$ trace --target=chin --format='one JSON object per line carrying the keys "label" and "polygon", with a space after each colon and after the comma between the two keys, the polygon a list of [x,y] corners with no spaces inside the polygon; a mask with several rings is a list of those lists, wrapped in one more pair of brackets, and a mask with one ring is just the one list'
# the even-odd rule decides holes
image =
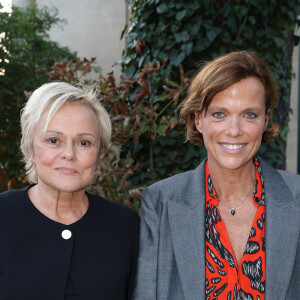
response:
{"label": "chin", "polygon": [[71,193],[78,192],[86,189],[91,183],[91,181],[72,180],[68,180],[62,181],[64,180],[57,180],[59,181],[54,181],[50,182],[44,181],[44,185],[49,187],[50,189],[55,190],[60,192]]}
{"label": "chin", "polygon": [[224,169],[235,170],[239,169],[245,166],[249,163],[252,162],[252,158],[253,156],[249,157],[251,158],[231,158],[227,159],[220,163],[220,166],[224,168]]}
{"label": "chin", "polygon": [[52,188],[60,192],[71,193],[78,192],[82,190],[85,190],[86,186],[84,185],[69,185],[59,184],[61,185],[56,185],[52,186]]}

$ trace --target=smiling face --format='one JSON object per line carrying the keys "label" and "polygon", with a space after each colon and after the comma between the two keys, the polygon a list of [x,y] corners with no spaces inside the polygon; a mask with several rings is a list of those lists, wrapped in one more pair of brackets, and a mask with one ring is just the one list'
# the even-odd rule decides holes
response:
{"label": "smiling face", "polygon": [[38,177],[38,185],[64,192],[76,192],[85,189],[92,182],[97,164],[100,146],[100,126],[96,115],[90,107],[84,104],[65,103],[53,117],[44,132],[48,111],[46,111],[42,114],[35,130],[33,142],[33,150],[34,154],[33,161],[35,164]]}
{"label": "smiling face", "polygon": [[230,86],[226,89],[216,94],[208,107],[207,113],[195,114],[195,124],[197,129],[203,136],[204,144],[207,150],[209,164],[211,168],[217,171],[222,169],[235,170],[252,163],[252,157],[258,150],[260,146],[263,132],[267,125],[268,119],[265,109],[265,90],[263,85],[256,77],[249,77],[238,82]]}

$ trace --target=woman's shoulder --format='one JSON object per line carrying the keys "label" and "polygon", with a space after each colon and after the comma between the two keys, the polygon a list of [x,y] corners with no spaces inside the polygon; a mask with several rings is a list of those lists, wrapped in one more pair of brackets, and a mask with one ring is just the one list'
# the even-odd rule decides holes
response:
{"label": "woman's shoulder", "polygon": [[16,201],[18,201],[21,199],[26,197],[26,192],[27,186],[26,188],[20,189],[13,189],[3,192],[0,193],[0,206],[3,205],[13,203]]}
{"label": "woman's shoulder", "polygon": [[152,191],[161,190],[166,191],[172,189],[173,191],[174,187],[176,189],[180,187],[186,180],[189,176],[189,174],[193,172],[194,171],[185,171],[187,172],[180,173],[159,181],[151,185],[147,188],[147,190]]}
{"label": "woman's shoulder", "polygon": [[185,186],[197,184],[204,176],[205,165],[206,159],[201,162],[201,163],[196,169],[184,172],[170,177],[157,182],[149,186],[146,190],[150,192],[150,193],[160,191],[165,192],[163,193],[170,192],[175,192],[176,193],[182,191]]}
{"label": "woman's shoulder", "polygon": [[273,191],[278,193],[280,188],[283,193],[282,189],[286,186],[291,193],[294,198],[299,200],[300,202],[300,175],[290,172],[283,170],[279,170],[274,168],[267,163],[261,158],[259,156],[259,161],[262,168],[262,171],[264,179],[268,182],[269,191]]}
{"label": "woman's shoulder", "polygon": [[292,180],[294,182],[300,182],[300,175],[298,174],[283,170],[278,170],[278,171],[285,180]]}
{"label": "woman's shoulder", "polygon": [[26,197],[27,195],[26,188],[22,188],[24,189],[13,189],[0,193],[0,220],[1,224],[10,220],[18,216],[22,215],[22,211],[23,211],[26,205]]}
{"label": "woman's shoulder", "polygon": [[187,171],[173,176],[157,182],[145,189],[143,193],[143,206],[146,206],[146,203],[151,203],[157,209],[165,206],[169,201],[178,201],[185,205],[185,201],[182,201],[189,198],[184,196],[194,194],[199,190],[204,177],[204,170],[202,162],[195,170]]}
{"label": "woman's shoulder", "polygon": [[280,170],[278,170],[278,171],[294,197],[298,199],[300,199],[300,175],[291,172]]}

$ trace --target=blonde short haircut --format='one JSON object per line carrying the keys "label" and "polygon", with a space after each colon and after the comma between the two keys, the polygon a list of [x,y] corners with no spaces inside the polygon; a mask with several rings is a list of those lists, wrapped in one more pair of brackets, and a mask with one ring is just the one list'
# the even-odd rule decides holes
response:
{"label": "blonde short haircut", "polygon": [[68,83],[62,82],[54,82],[44,84],[32,93],[21,113],[21,128],[22,132],[21,145],[21,150],[23,154],[23,158],[25,165],[26,173],[30,182],[37,183],[37,176],[35,164],[33,162],[33,139],[35,129],[44,111],[49,110],[45,127],[45,130],[53,117],[60,108],[66,103],[78,103],[88,105],[95,113],[98,119],[100,127],[100,138],[101,144],[99,153],[99,157],[96,170],[99,170],[101,159],[108,150],[110,146],[111,134],[111,123],[109,115],[97,98],[95,89],[82,85],[78,85],[74,86]]}

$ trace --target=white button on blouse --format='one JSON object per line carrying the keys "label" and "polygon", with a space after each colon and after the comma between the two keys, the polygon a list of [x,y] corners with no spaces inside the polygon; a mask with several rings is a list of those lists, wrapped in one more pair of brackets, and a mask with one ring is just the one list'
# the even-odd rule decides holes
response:
{"label": "white button on blouse", "polygon": [[65,238],[66,240],[71,238],[72,234],[71,231],[66,229],[67,230],[63,230],[61,234],[64,240]]}

